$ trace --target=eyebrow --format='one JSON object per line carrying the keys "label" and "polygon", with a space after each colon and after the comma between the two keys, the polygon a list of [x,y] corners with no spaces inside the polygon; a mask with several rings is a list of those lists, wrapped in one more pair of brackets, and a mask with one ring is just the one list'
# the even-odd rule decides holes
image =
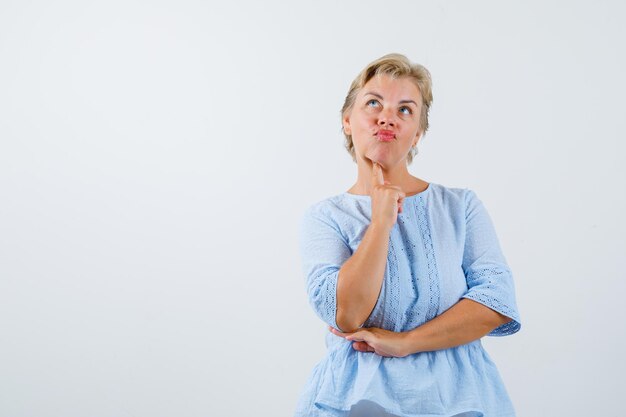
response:
{"label": "eyebrow", "polygon": [[[417,108],[417,103],[413,100],[402,100],[398,102],[400,103],[398,104],[413,103]],[[382,100],[383,98],[380,94],[373,92],[368,92],[364,94],[367,95],[372,95]]]}

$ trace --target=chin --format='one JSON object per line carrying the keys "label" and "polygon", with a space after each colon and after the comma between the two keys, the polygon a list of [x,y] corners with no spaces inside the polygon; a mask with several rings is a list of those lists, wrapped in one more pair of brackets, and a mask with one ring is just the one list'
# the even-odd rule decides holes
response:
{"label": "chin", "polygon": [[373,162],[377,162],[383,169],[386,169],[392,165],[393,165],[393,161],[390,161],[388,157],[389,155],[384,154],[382,155],[378,154],[380,155],[362,155],[361,158],[367,165],[372,166]]}
{"label": "chin", "polygon": [[371,163],[376,162],[383,168],[385,169],[389,166],[389,162],[385,159],[379,158],[367,158],[369,159]]}

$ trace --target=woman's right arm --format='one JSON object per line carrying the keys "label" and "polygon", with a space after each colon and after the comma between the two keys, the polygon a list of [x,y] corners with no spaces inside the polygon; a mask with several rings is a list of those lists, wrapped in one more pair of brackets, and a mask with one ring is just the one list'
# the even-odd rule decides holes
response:
{"label": "woman's right arm", "polygon": [[339,272],[337,286],[337,324],[342,332],[354,332],[367,320],[375,306],[381,289],[386,267],[390,229],[382,225],[372,223],[368,228],[359,246],[352,256],[344,263]]}
{"label": "woman's right arm", "polygon": [[337,288],[337,312],[336,323],[343,332],[353,332],[363,325],[370,315],[376,304],[382,285],[386,266],[390,233],[402,206],[402,201],[406,194],[399,187],[387,184],[384,180],[381,166],[374,162],[372,169],[372,179],[370,192],[372,208],[372,220],[363,238],[354,254],[343,264],[338,273]]}

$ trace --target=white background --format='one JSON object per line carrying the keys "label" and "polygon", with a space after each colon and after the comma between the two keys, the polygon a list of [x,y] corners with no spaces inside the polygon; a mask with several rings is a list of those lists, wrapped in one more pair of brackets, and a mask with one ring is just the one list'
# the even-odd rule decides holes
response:
{"label": "white background", "polygon": [[339,112],[350,82],[367,63],[389,52],[400,52],[431,70],[435,87],[430,126],[410,171],[426,181],[475,190],[491,215],[515,279],[523,330],[511,337],[483,339],[521,417],[622,415],[625,338],[623,304],[626,277],[622,265],[626,254],[624,108],[626,93],[624,7],[620,1],[507,2],[337,1],[212,3],[205,1],[0,1],[0,417],[149,416],[290,416],[311,369],[323,357],[325,327],[308,306],[297,245],[299,216],[312,203],[348,189],[356,178],[356,167],[343,147]]}

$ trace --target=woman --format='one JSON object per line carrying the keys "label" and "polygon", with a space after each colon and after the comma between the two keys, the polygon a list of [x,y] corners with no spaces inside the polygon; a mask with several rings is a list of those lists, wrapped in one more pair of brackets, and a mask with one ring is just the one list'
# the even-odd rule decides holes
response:
{"label": "woman", "polygon": [[417,144],[428,128],[428,114],[432,99],[430,74],[423,66],[411,63],[403,55],[389,54],[369,64],[352,83],[342,110],[342,121],[347,147],[358,167],[357,181],[348,191],[316,203],[306,211],[301,223],[301,252],[309,299],[318,316],[328,324],[327,354],[315,367],[302,393],[295,416],[475,416],[496,417],[515,416],[514,409],[494,364],[481,345],[480,338],[486,335],[501,336],[518,332],[520,325],[511,272],[501,251],[490,217],[475,192],[468,189],[450,188],[414,177],[406,169],[417,151]]}

